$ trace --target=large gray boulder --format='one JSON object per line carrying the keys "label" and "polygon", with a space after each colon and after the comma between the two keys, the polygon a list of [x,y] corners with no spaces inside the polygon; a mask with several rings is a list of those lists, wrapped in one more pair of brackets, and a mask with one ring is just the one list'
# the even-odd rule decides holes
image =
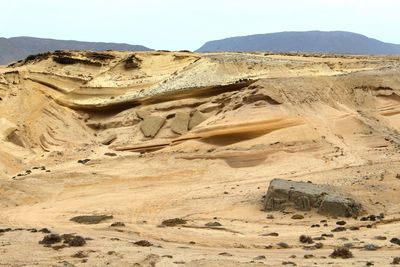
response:
{"label": "large gray boulder", "polygon": [[280,179],[273,179],[269,186],[265,200],[265,210],[269,211],[278,210],[283,210],[290,207],[303,211],[308,211],[315,209],[318,213],[329,216],[351,217],[359,215],[362,211],[362,207],[360,203],[349,197],[334,191],[333,188],[326,186],[303,182],[298,182]]}

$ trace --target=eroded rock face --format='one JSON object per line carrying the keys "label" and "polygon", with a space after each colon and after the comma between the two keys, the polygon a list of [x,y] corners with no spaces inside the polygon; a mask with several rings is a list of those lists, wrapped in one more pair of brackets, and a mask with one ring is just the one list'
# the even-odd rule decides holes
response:
{"label": "eroded rock face", "polygon": [[141,131],[143,132],[144,136],[153,138],[158,132],[164,124],[166,120],[166,118],[165,117],[157,116],[148,116],[146,117],[145,117],[140,127]]}
{"label": "eroded rock face", "polygon": [[298,210],[305,211],[309,211],[313,209],[316,209],[318,213],[330,216],[335,216],[350,217],[359,215],[362,210],[361,204],[350,198],[333,191],[331,188],[325,186],[302,182],[297,182],[280,179],[274,179],[270,183],[266,197],[265,204],[265,210],[283,210],[288,207],[293,207]]}

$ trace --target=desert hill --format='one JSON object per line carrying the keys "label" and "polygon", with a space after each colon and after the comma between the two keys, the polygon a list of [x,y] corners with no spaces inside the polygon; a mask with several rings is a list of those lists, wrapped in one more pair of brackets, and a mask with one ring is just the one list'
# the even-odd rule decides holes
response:
{"label": "desert hill", "polygon": [[369,38],[363,35],[349,32],[337,31],[330,32],[316,31],[310,31],[306,32],[283,32],[235,37],[212,41],[206,43],[196,51],[201,52],[250,51],[294,52],[327,53],[349,54],[392,55],[400,54],[400,45],[396,44],[386,43],[375,39]]}
{"label": "desert hill", "polygon": [[90,42],[84,42],[68,40],[60,40],[29,37],[14,37],[12,38],[0,38],[0,65],[5,65],[17,60],[21,60],[30,55],[35,54],[58,50],[89,50],[93,51],[112,50],[137,51],[147,51],[151,49],[140,45],[134,45],[118,43]]}
{"label": "desert hill", "polygon": [[[29,57],[25,60],[0,70],[0,222],[1,264],[7,266],[58,266],[224,266],[326,266],[364,266],[368,262],[387,267],[398,256],[400,224],[400,153],[400,57],[346,56],[327,54],[216,53],[167,52],[157,51],[129,52],[58,51]],[[313,210],[264,211],[264,200],[268,185],[275,177],[329,186],[359,201],[363,207],[363,215],[347,218],[320,215]],[[353,258],[331,258],[331,253],[338,245],[350,248]]]}

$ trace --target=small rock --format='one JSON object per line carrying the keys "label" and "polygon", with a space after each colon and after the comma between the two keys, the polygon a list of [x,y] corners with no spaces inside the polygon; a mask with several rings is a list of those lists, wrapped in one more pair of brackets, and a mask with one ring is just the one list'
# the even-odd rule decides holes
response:
{"label": "small rock", "polygon": [[125,227],[125,223],[121,222],[115,222],[110,225],[112,227]]}
{"label": "small rock", "polygon": [[113,216],[111,215],[83,215],[81,216],[77,216],[70,219],[70,221],[71,221],[82,224],[97,224],[106,220],[113,219]]}
{"label": "small rock", "polygon": [[86,243],[85,239],[81,236],[74,236],[74,237],[69,240],[68,240],[67,244],[72,247],[80,247],[85,245]]}
{"label": "small rock", "polygon": [[84,164],[85,164],[91,160],[89,159],[84,159],[82,160],[78,160],[77,163]]}
{"label": "small rock", "polygon": [[287,243],[283,242],[278,242],[280,243],[275,244],[281,248],[289,248],[289,245]]}
{"label": "small rock", "polygon": [[370,251],[375,251],[379,249],[380,247],[374,244],[366,244],[364,247],[365,250]]}
{"label": "small rock", "polygon": [[261,234],[261,236],[272,236],[276,237],[280,235],[279,234],[275,232],[273,232],[269,233]]}
{"label": "small rock", "polygon": [[302,243],[310,244],[314,243],[314,242],[311,236],[302,235],[299,237],[299,241]]}
{"label": "small rock", "polygon": [[228,257],[234,256],[232,254],[225,252],[221,252],[223,253],[219,253],[218,255],[225,256],[230,256]]}
{"label": "small rock", "polygon": [[395,257],[392,262],[391,264],[394,265],[400,265],[400,257]]}
{"label": "small rock", "polygon": [[304,257],[305,259],[309,259],[314,257],[314,255],[310,254],[305,254]]}
{"label": "small rock", "polygon": [[375,236],[374,239],[379,240],[387,240],[387,237],[383,236]]}
{"label": "small rock", "polygon": [[208,227],[219,227],[223,225],[218,222],[208,222],[210,223],[206,223],[205,226]]}
{"label": "small rock", "polygon": [[148,247],[153,246],[153,244],[146,240],[141,240],[133,243],[135,244],[135,245],[144,247]]}
{"label": "small rock", "polygon": [[337,232],[346,231],[346,228],[344,227],[336,227],[338,228],[334,228],[334,229],[330,231],[333,232]]}
{"label": "small rock", "polygon": [[400,239],[398,238],[393,238],[389,241],[392,243],[400,246]]}
{"label": "small rock", "polygon": [[344,221],[337,221],[336,224],[338,225],[342,225],[340,226],[346,225],[346,222]]}
{"label": "small rock", "polygon": [[175,219],[170,219],[164,220],[161,224],[161,225],[169,227],[173,227],[177,225],[182,225],[187,223],[187,221],[183,219],[179,218],[173,218]]}
{"label": "small rock", "polygon": [[330,257],[335,258],[340,258],[344,259],[353,258],[353,254],[352,253],[349,249],[350,248],[344,247],[338,247],[334,249],[334,250],[330,255]]}
{"label": "small rock", "polygon": [[297,264],[293,262],[289,261],[286,261],[282,262],[282,265],[288,265],[297,266]]}
{"label": "small rock", "polygon": [[252,259],[254,260],[262,260],[266,259],[266,257],[262,255],[258,256],[257,256]]}
{"label": "small rock", "polygon": [[57,234],[50,234],[46,235],[40,242],[39,240],[39,244],[48,245],[50,245],[61,242],[62,240],[61,236]]}
{"label": "small rock", "polygon": [[304,216],[300,214],[296,214],[292,216],[291,219],[297,220],[304,219]]}

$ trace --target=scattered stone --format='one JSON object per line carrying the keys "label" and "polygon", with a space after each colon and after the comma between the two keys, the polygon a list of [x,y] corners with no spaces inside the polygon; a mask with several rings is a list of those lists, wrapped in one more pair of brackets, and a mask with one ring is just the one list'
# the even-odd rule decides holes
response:
{"label": "scattered stone", "polygon": [[321,249],[323,247],[323,243],[319,243],[321,242],[317,243],[313,246],[317,249]]}
{"label": "scattered stone", "polygon": [[197,110],[192,114],[192,115],[189,122],[189,130],[193,129],[193,128],[201,123],[207,119],[207,118],[204,114]]}
{"label": "scattered stone", "polygon": [[80,216],[77,216],[70,219],[70,221],[71,221],[82,224],[98,224],[104,221],[111,219],[113,219],[113,216],[111,215],[84,215]]}
{"label": "scattered stone", "polygon": [[144,118],[143,122],[141,123],[140,128],[145,137],[149,137],[152,138],[156,136],[156,135],[164,124],[167,118],[159,116],[155,116],[151,115]]}
{"label": "scattered stone", "polygon": [[335,236],[332,234],[322,234],[321,237],[327,237],[332,238]]}
{"label": "scattered stone", "polygon": [[57,234],[47,234],[40,242],[39,240],[39,244],[46,245],[50,245],[61,242],[62,240],[61,236]]}
{"label": "scattered stone", "polygon": [[39,230],[39,232],[46,233],[51,233],[51,231],[46,228],[43,228]]}
{"label": "scattered stone", "polygon": [[262,260],[266,259],[266,257],[262,255],[258,256],[257,256],[252,259],[254,260]]}
{"label": "scattered stone", "polygon": [[338,232],[344,231],[348,230],[344,227],[337,227],[333,229],[332,228],[331,232]]}
{"label": "scattered stone", "polygon": [[369,261],[367,263],[366,261],[366,266],[372,266],[375,264],[373,262]]}
{"label": "scattered stone", "polygon": [[290,247],[287,243],[283,242],[278,242],[280,243],[275,244],[281,248],[285,248],[285,249]]}
{"label": "scattered stone", "polygon": [[174,257],[171,255],[162,255],[163,258],[168,258],[172,259]]}
{"label": "scattered stone", "polygon": [[350,229],[349,230],[355,231],[360,229],[360,228],[356,226],[352,226],[348,228]]}
{"label": "scattered stone", "polygon": [[346,225],[346,222],[342,220],[343,221],[337,221],[336,224],[338,225],[342,225],[340,226]]}
{"label": "scattered stone", "polygon": [[393,238],[389,241],[392,243],[400,246],[400,239],[398,238]]}
{"label": "scattered stone", "polygon": [[261,234],[261,236],[271,236],[275,237],[279,236],[279,234],[275,232],[273,232],[269,233]]}
{"label": "scattered stone", "polygon": [[146,240],[141,240],[133,243],[135,244],[135,245],[144,247],[148,247],[153,246],[153,244]]}
{"label": "scattered stone", "polygon": [[393,260],[391,264],[394,265],[400,265],[400,257],[396,257],[394,258],[393,259]]}
{"label": "scattered stone", "polygon": [[274,216],[270,214],[269,215],[268,214],[266,218],[269,219],[274,219]]}
{"label": "scattered stone", "polygon": [[380,249],[380,247],[374,244],[366,244],[364,247],[365,250],[370,251],[376,251],[376,250]]}
{"label": "scattered stone", "polygon": [[334,191],[330,187],[303,182],[297,182],[280,179],[273,179],[270,184],[268,190],[265,200],[265,210],[269,211],[274,210],[283,210],[287,207],[293,207],[298,210],[309,211],[313,208],[317,209],[318,213],[325,215],[348,217],[357,216],[362,210],[361,204],[350,198],[341,195]]}
{"label": "scattered stone", "polygon": [[301,235],[299,238],[299,240],[301,243],[310,244],[314,243],[314,242],[311,236]]}
{"label": "scattered stone", "polygon": [[77,163],[84,164],[85,164],[91,160],[89,159],[84,159],[82,160],[78,160]]}
{"label": "scattered stone", "polygon": [[298,220],[304,219],[304,216],[300,214],[296,214],[292,216],[291,219]]}
{"label": "scattered stone", "polygon": [[283,260],[282,265],[288,265],[297,266],[297,264],[293,262],[289,261],[284,261]]}
{"label": "scattered stone", "polygon": [[219,227],[223,225],[218,222],[208,222],[210,223],[206,223],[205,226],[208,227]]}
{"label": "scattered stone", "polygon": [[77,258],[86,258],[88,257],[87,253],[86,253],[83,251],[79,251],[77,252],[70,257]]}
{"label": "scattered stone", "polygon": [[187,132],[188,130],[190,117],[190,113],[188,112],[177,112],[175,115],[174,119],[172,121],[171,126],[171,130],[175,133],[179,134],[183,134]]}
{"label": "scattered stone", "polygon": [[110,225],[112,227],[125,227],[125,224],[122,222],[115,222]]}
{"label": "scattered stone", "polygon": [[187,223],[187,221],[183,219],[179,218],[175,218],[173,219],[168,219],[163,221],[162,224],[163,226],[172,227],[176,226],[177,225],[182,225]]}
{"label": "scattered stone", "polygon": [[387,237],[383,236],[375,236],[374,239],[379,240],[387,240]]}
{"label": "scattered stone", "polygon": [[79,236],[75,236],[70,239],[66,242],[63,243],[67,243],[69,246],[74,247],[80,247],[85,245],[86,244],[86,240],[81,236],[77,235]]}
{"label": "scattered stone", "polygon": [[344,259],[353,258],[353,254],[352,253],[349,249],[350,248],[345,247],[341,246],[343,247],[338,247],[334,249],[334,250],[330,255],[331,258],[340,258]]}
{"label": "scattered stone", "polygon": [[114,157],[118,156],[117,155],[116,153],[108,152],[104,153],[105,156]]}
{"label": "scattered stone", "polygon": [[314,257],[314,255],[310,254],[305,254],[304,257],[305,259],[309,259]]}
{"label": "scattered stone", "polygon": [[223,253],[219,253],[218,255],[225,256],[230,256],[228,257],[233,256],[232,254],[225,252],[221,252]]}

